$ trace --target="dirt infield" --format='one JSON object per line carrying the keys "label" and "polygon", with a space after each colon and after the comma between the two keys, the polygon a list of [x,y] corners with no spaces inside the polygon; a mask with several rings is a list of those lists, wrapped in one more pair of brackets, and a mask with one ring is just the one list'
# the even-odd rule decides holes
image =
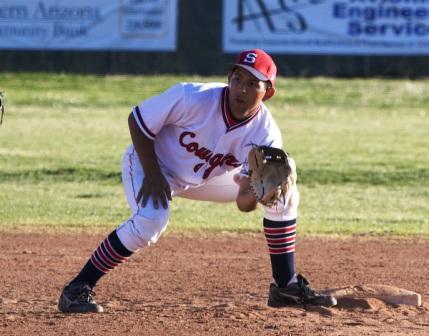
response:
{"label": "dirt infield", "polygon": [[417,307],[388,305],[376,299],[370,299],[360,306],[314,309],[301,307],[276,309],[266,307],[268,285],[270,280],[269,260],[263,236],[247,234],[185,235],[170,234],[163,237],[157,245],[136,254],[130,261],[101,280],[96,290],[98,300],[105,308],[104,314],[66,315],[57,312],[56,305],[61,288],[82,266],[103,236],[61,235],[3,234],[0,239],[0,335],[260,335],[429,335],[429,254],[429,239],[363,238],[348,238],[342,239],[307,237],[299,237],[297,243],[297,267],[311,282],[313,287],[321,289],[371,283],[391,285],[416,291],[423,295],[423,307]]}

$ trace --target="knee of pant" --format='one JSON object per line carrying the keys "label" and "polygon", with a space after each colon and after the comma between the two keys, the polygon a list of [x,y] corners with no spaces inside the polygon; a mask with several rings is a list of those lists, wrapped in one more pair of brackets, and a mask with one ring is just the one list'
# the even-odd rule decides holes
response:
{"label": "knee of pant", "polygon": [[294,219],[298,217],[299,195],[298,190],[295,188],[292,193],[288,195],[284,204],[279,201],[277,205],[270,207],[264,207],[264,217],[271,220],[276,221],[284,221]]}
{"label": "knee of pant", "polygon": [[140,215],[135,215],[132,219],[134,231],[138,236],[138,238],[142,241],[143,245],[148,245],[156,243],[162,233],[165,229],[168,223],[168,216],[160,216],[152,218],[145,217]]}

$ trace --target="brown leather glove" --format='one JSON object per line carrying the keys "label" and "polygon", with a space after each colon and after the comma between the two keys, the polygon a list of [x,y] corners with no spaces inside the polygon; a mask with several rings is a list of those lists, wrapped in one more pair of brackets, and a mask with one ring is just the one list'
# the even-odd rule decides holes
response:
{"label": "brown leather glove", "polygon": [[292,175],[293,175],[291,166],[289,165],[288,156],[282,149],[265,146],[257,146],[255,144],[248,154],[250,184],[257,199],[260,203],[266,206],[275,206],[279,201],[284,202],[286,194],[291,184]]}

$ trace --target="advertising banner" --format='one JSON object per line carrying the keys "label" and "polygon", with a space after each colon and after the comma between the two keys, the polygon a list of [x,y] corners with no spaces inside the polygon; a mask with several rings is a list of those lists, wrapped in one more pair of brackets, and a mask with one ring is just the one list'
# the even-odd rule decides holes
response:
{"label": "advertising banner", "polygon": [[266,0],[223,0],[223,51],[234,53],[247,48],[261,48],[274,53],[329,54],[371,55],[429,55],[429,0]]}
{"label": "advertising banner", "polygon": [[177,0],[37,0],[0,0],[0,49],[38,49],[59,50],[63,49],[74,50],[131,50],[172,51],[176,49]]}

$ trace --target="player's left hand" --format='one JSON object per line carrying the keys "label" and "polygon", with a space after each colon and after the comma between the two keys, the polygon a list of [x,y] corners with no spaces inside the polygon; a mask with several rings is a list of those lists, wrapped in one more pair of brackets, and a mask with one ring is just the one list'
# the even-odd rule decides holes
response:
{"label": "player's left hand", "polygon": [[275,206],[279,201],[286,202],[285,196],[290,187],[296,182],[296,175],[293,171],[288,158],[288,154],[281,149],[267,146],[260,146],[254,145],[248,154],[250,184],[258,201],[265,206]]}

